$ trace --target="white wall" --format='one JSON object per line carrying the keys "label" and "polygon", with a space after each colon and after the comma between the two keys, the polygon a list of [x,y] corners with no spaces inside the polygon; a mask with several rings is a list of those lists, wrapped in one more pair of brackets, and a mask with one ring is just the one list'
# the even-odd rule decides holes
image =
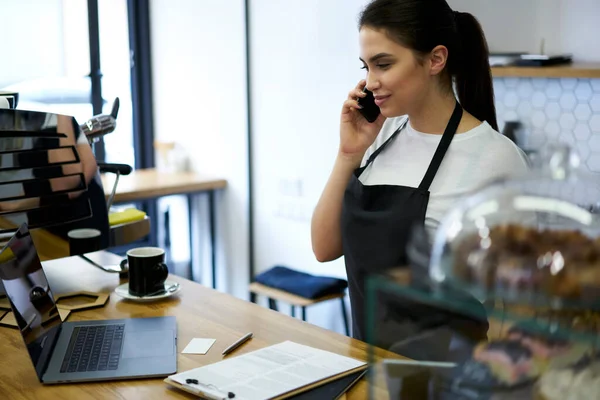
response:
{"label": "white wall", "polygon": [[596,0],[447,0],[453,9],[470,12],[478,18],[484,29],[490,50],[498,52],[507,51],[526,51],[532,53],[539,53],[541,41],[545,39],[545,53],[572,53],[575,60],[584,62],[589,61],[600,61],[600,46],[595,42],[600,35],[600,1]]}
{"label": "white wall", "polygon": [[[156,140],[181,142],[191,159],[195,171],[228,179],[229,187],[217,196],[217,241],[223,245],[218,248],[219,289],[247,299],[248,265],[248,223],[247,148],[246,113],[245,44],[243,0],[178,0],[175,7],[173,0],[151,0],[150,5],[155,127]],[[174,258],[186,259],[188,246],[185,202],[180,199],[171,199],[172,209]],[[201,272],[204,283],[210,284],[210,269],[207,236],[208,216],[205,209],[207,200],[203,197],[197,205],[200,212],[194,219],[202,235],[202,246],[195,249],[204,261],[194,267]]]}
{"label": "white wall", "polygon": [[564,51],[572,52],[576,58],[582,61],[591,61],[596,62],[600,61],[600,46],[597,41],[600,37],[600,1],[596,0],[560,0],[560,34]]}
{"label": "white wall", "polygon": [[2,54],[2,61],[0,65],[0,88],[26,79],[56,75],[63,75],[65,66],[64,65],[62,19],[62,0],[0,0],[0,13],[3,17],[2,26],[2,39],[0,43],[0,54]]}
{"label": "white wall", "polygon": [[490,51],[502,52],[509,51],[538,51],[539,45],[536,29],[536,8],[533,0],[447,0],[450,7],[456,10],[470,12],[478,19],[484,30]]}
{"label": "white wall", "polygon": [[[343,260],[322,264],[316,261],[311,249],[310,238],[310,216],[324,186],[336,155],[339,141],[339,113],[347,93],[364,75],[358,55],[357,15],[365,1],[332,0],[328,1],[306,0],[299,2],[276,2],[269,0],[254,0],[251,9],[251,40],[253,101],[253,176],[256,189],[254,201],[255,215],[256,268],[258,272],[278,264],[315,274],[345,277]],[[308,308],[308,321],[342,332],[342,323],[339,302],[330,303]]]}

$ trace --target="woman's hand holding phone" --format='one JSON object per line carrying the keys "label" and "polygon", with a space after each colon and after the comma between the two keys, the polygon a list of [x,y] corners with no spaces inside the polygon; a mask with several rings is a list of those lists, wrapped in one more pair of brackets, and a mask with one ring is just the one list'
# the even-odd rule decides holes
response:
{"label": "woman's hand holding phone", "polygon": [[375,104],[362,106],[359,102],[368,97],[364,90],[366,84],[366,80],[361,80],[356,87],[349,92],[347,100],[344,102],[341,115],[340,132],[340,154],[345,158],[359,164],[368,148],[373,144],[386,118],[379,113],[375,118],[375,113],[370,113],[374,118],[373,122],[369,122],[361,112],[365,108],[375,106]]}

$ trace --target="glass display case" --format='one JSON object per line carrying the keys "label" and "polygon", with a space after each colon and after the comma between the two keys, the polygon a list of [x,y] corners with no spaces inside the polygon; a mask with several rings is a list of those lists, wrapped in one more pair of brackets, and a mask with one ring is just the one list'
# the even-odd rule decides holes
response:
{"label": "glass display case", "polygon": [[417,228],[408,250],[412,265],[392,268],[382,274],[370,276],[367,283],[367,340],[372,348],[379,347],[391,352],[390,358],[372,366],[370,381],[372,387],[386,385],[391,399],[600,399],[600,299],[600,177],[581,171],[577,159],[567,147],[558,146],[545,149],[527,174],[493,182],[465,199],[447,214],[432,237]]}

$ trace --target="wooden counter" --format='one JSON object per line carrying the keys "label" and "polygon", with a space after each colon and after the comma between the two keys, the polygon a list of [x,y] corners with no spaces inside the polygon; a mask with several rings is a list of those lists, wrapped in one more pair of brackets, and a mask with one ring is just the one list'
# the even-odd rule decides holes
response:
{"label": "wooden counter", "polygon": [[[109,302],[102,308],[70,313],[69,321],[97,319],[173,316],[177,317],[178,333],[178,372],[184,371],[221,360],[221,352],[230,344],[247,332],[254,332],[253,339],[234,352],[234,356],[288,340],[363,360],[367,360],[367,344],[356,340],[214,290],[188,280],[174,276],[168,278],[179,282],[183,289],[171,298],[152,303],[137,303],[123,300],[112,291],[119,283],[117,274],[107,273],[75,258],[44,262],[50,285],[55,295],[76,290],[111,292]],[[17,330],[9,328],[0,328],[0,374],[1,378],[0,399],[137,399],[194,398],[189,394],[170,388],[160,379],[132,380],[43,386],[38,380],[22,340]],[[180,354],[191,338],[203,338],[216,338],[216,342],[206,355]],[[363,378],[348,394],[347,399],[367,400],[368,381]],[[377,360],[383,357],[396,358],[401,357],[381,350],[376,351]],[[384,385],[376,390],[376,398],[388,399]]]}

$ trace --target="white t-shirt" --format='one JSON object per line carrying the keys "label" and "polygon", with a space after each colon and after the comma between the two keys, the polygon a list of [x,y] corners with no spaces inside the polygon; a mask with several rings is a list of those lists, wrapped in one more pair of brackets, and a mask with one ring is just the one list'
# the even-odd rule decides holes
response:
{"label": "white t-shirt", "polygon": [[[467,132],[455,135],[430,187],[430,196],[426,214],[425,226],[430,234],[434,233],[440,221],[449,209],[466,196],[492,180],[511,174],[524,172],[528,167],[527,157],[512,141],[493,129],[487,122],[483,123]],[[399,185],[413,187],[418,187],[424,176],[442,136],[438,134],[430,134],[419,132],[413,129],[409,121],[401,131],[362,173],[359,179],[364,185]],[[387,140],[401,124],[405,117],[387,118],[374,144],[368,149],[361,165],[365,165],[369,156]]]}

